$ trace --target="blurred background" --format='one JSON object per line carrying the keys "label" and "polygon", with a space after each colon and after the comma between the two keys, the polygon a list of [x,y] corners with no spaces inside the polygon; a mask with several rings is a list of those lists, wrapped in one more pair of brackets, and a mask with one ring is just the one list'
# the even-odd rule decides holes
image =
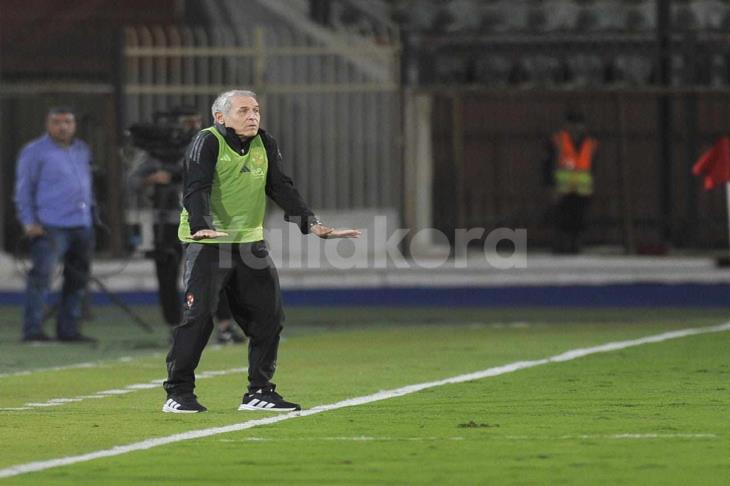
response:
{"label": "blurred background", "polygon": [[[99,232],[97,259],[120,259],[132,254],[125,214],[125,132],[131,124],[151,122],[155,114],[183,105],[197,108],[209,125],[211,102],[218,93],[233,88],[251,88],[260,95],[264,126],[278,138],[287,170],[308,202],[319,212],[356,225],[374,215],[388,214],[390,226],[415,230],[434,227],[447,238],[421,242],[424,253],[453,245],[455,228],[526,228],[528,251],[539,265],[572,265],[550,255],[554,230],[553,188],[545,182],[545,162],[550,134],[560,129],[567,112],[581,112],[591,135],[600,143],[594,168],[595,187],[582,241],[582,255],[615,256],[585,264],[593,269],[634,271],[631,282],[641,281],[643,260],[626,260],[626,256],[667,256],[663,269],[677,275],[699,269],[711,273],[714,259],[728,252],[728,220],[725,189],[706,191],[690,171],[697,158],[730,128],[730,1],[719,0],[175,0],[114,2],[110,0],[3,0],[0,12],[0,184],[0,227],[4,252],[14,255],[21,234],[12,202],[16,158],[20,147],[43,132],[44,115],[49,105],[70,105],[77,108],[78,136],[92,145],[97,196],[109,231]],[[724,272],[701,280],[726,283]]]}

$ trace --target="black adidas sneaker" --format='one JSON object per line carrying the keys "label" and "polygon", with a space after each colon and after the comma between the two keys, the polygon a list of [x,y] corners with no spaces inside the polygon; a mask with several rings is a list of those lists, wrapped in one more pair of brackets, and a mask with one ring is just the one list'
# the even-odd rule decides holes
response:
{"label": "black adidas sneaker", "polygon": [[200,404],[197,400],[195,395],[191,394],[192,395],[176,396],[168,396],[161,410],[166,413],[198,413],[207,411],[207,408]]}
{"label": "black adidas sneaker", "polygon": [[284,400],[282,396],[275,392],[275,385],[271,385],[270,387],[259,389],[254,392],[248,392],[243,395],[242,402],[238,409],[239,411],[246,410],[273,411],[281,412],[296,411],[301,410],[301,405]]}

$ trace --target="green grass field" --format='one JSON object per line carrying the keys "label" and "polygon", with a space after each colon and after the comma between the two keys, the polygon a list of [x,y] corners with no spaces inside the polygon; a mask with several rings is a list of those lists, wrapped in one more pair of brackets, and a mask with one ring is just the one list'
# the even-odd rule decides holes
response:
{"label": "green grass field", "polygon": [[[462,383],[437,386],[410,394],[271,423],[0,479],[0,484],[232,484],[258,480],[281,484],[730,484],[730,331],[694,335],[551,363]],[[659,334],[674,330],[727,323],[727,310],[586,310],[290,309],[276,380],[283,396],[302,403],[305,409],[526,360],[537,360],[575,349]],[[137,328],[115,308],[98,308],[84,331],[101,339],[99,345],[19,345],[19,310],[0,307],[0,474],[15,466],[85,454],[152,439],[274,416],[270,413],[236,411],[245,383],[245,373],[233,369],[245,367],[245,346],[209,346],[198,371],[211,375],[198,381],[197,395],[210,411],[204,414],[178,415],[160,413],[165,393],[153,382],[165,377],[166,330],[159,324],[151,335]],[[156,308],[139,309],[149,320],[158,320]]]}

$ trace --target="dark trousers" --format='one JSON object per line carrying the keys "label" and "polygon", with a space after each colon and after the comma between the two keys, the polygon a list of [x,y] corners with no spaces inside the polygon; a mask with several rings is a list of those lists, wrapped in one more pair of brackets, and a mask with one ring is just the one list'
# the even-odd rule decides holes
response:
{"label": "dark trousers", "polygon": [[556,208],[555,232],[553,244],[553,251],[556,253],[563,253],[574,254],[579,252],[581,247],[581,234],[586,230],[586,215],[591,199],[589,196],[583,196],[572,193],[561,196]]}
{"label": "dark trousers", "polygon": [[168,377],[163,386],[169,395],[181,395],[192,393],[195,386],[194,372],[213,329],[213,315],[222,291],[225,295],[233,318],[249,338],[248,361],[248,378],[250,391],[270,385],[275,371],[280,335],[284,318],[278,274],[264,242],[253,243],[228,245],[190,243],[185,245],[184,253],[185,269],[184,275],[185,299],[182,323],[174,329],[172,346],[167,358]]}
{"label": "dark trousers", "polygon": [[182,314],[182,308],[178,288],[178,284],[179,270],[181,258],[181,248],[170,248],[163,251],[161,250],[155,253],[155,266],[158,284],[158,292],[160,304],[164,320],[169,325],[173,326],[177,325],[181,322]]}
{"label": "dark trousers", "polygon": [[63,283],[60,306],[57,317],[57,335],[62,338],[75,336],[78,332],[78,322],[81,316],[81,304],[89,277],[91,260],[94,244],[94,233],[92,227],[83,227],[65,228],[44,226],[44,234],[31,240],[30,251],[33,266],[28,274],[23,325],[23,335],[27,337],[40,333],[42,329],[42,320],[47,293],[50,287],[52,274],[59,260],[63,261]]}
{"label": "dark trousers", "polygon": [[[182,319],[183,306],[180,299],[178,281],[183,253],[183,249],[178,237],[178,224],[172,225],[166,224],[155,227],[155,250],[150,254],[154,260],[158,286],[158,295],[161,309],[165,322],[172,327],[180,324]],[[221,294],[220,301],[215,315],[219,320],[232,319],[225,294]]]}

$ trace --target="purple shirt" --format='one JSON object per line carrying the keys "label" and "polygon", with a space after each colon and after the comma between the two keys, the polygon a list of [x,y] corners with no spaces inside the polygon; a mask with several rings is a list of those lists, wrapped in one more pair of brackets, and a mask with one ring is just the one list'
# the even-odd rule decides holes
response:
{"label": "purple shirt", "polygon": [[91,176],[91,157],[89,148],[84,142],[74,139],[68,147],[61,147],[47,134],[26,144],[19,154],[16,171],[15,200],[18,216],[23,225],[37,223],[43,225],[61,227],[92,226],[91,208],[93,203]]}

